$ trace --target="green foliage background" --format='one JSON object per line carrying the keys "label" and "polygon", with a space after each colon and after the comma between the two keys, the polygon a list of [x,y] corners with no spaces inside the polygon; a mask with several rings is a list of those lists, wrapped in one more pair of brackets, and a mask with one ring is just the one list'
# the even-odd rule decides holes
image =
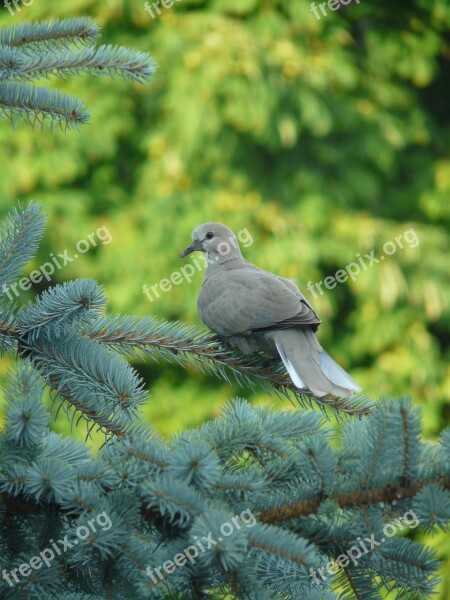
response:
{"label": "green foliage background", "polygon": [[[57,282],[80,277],[95,277],[105,288],[111,312],[159,315],[165,319],[199,323],[195,301],[201,281],[201,273],[150,302],[142,291],[180,268],[179,253],[189,242],[192,228],[211,219],[225,222],[236,231],[247,227],[255,242],[245,251],[246,258],[266,269],[297,280],[323,320],[319,335],[321,342],[372,397],[408,393],[423,410],[426,435],[431,438],[449,421],[450,374],[449,357],[450,290],[449,243],[450,205],[450,135],[448,83],[450,75],[450,6],[447,0],[364,1],[316,20],[307,0],[181,0],[153,20],[140,0],[48,0],[21,7],[13,16],[2,7],[0,26],[29,20],[91,15],[103,29],[102,43],[123,44],[152,53],[159,66],[154,83],[143,87],[116,81],[86,77],[49,84],[82,97],[93,110],[93,123],[66,135],[19,125],[14,133],[6,121],[0,122],[0,212],[3,217],[16,200],[39,199],[50,216],[45,241],[30,271],[49,260],[50,252],[75,254],[75,243],[105,225],[113,236],[110,244],[99,244],[54,275]],[[138,364],[152,394],[145,414],[159,431],[167,435],[216,415],[223,403],[239,390],[210,378],[169,365]],[[412,227],[421,243],[399,250],[387,259],[315,299],[306,290],[307,281],[317,282],[372,250],[381,256],[383,245]],[[450,542],[442,534],[429,542],[442,554],[450,554]],[[440,598],[450,597],[447,562]],[[64,416],[55,423],[55,428],[68,434],[70,429]],[[271,402],[265,396],[245,393],[252,402]],[[20,303],[44,288],[38,284],[31,293],[21,292]]]}

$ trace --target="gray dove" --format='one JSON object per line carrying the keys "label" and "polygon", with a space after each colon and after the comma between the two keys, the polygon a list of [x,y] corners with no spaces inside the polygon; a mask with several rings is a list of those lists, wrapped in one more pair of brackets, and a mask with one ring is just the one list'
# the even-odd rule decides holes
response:
{"label": "gray dove", "polygon": [[246,356],[261,351],[272,357],[281,358],[295,386],[301,389],[310,391],[315,397],[322,397],[330,394],[339,397],[349,397],[361,389],[347,373],[322,348],[315,335],[321,321],[294,282],[261,269],[245,260],[242,255],[237,238],[227,226],[217,221],[200,225],[192,233],[192,243],[181,253],[180,259],[195,251],[205,252],[207,267],[198,300],[198,308],[201,320],[229,346],[239,348]]}

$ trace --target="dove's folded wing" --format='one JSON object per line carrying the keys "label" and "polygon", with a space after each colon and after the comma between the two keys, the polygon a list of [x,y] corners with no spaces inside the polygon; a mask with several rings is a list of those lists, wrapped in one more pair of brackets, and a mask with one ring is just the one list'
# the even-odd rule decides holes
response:
{"label": "dove's folded wing", "polygon": [[254,332],[267,331],[274,329],[309,325],[316,329],[320,321],[317,316],[292,283],[289,287],[283,279],[259,269],[247,263],[244,267],[221,271],[206,278],[198,300],[199,312],[203,322],[211,329],[220,335],[231,335],[250,331]]}

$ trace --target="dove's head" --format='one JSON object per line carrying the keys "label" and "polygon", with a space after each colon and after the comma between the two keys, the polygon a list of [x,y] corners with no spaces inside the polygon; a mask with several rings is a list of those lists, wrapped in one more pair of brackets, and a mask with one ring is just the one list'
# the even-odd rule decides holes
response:
{"label": "dove's head", "polygon": [[242,258],[237,238],[231,230],[224,224],[217,222],[203,224],[199,226],[193,231],[192,236],[193,241],[180,255],[180,259],[195,251],[200,251],[206,253],[207,263],[212,264],[217,263],[222,264],[231,260]]}

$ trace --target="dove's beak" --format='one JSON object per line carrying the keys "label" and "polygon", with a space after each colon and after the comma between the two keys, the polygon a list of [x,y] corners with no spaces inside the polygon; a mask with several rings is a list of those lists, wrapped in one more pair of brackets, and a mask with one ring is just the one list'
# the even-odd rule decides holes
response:
{"label": "dove's beak", "polygon": [[195,251],[203,251],[203,249],[202,242],[198,240],[194,240],[180,255],[180,259]]}

